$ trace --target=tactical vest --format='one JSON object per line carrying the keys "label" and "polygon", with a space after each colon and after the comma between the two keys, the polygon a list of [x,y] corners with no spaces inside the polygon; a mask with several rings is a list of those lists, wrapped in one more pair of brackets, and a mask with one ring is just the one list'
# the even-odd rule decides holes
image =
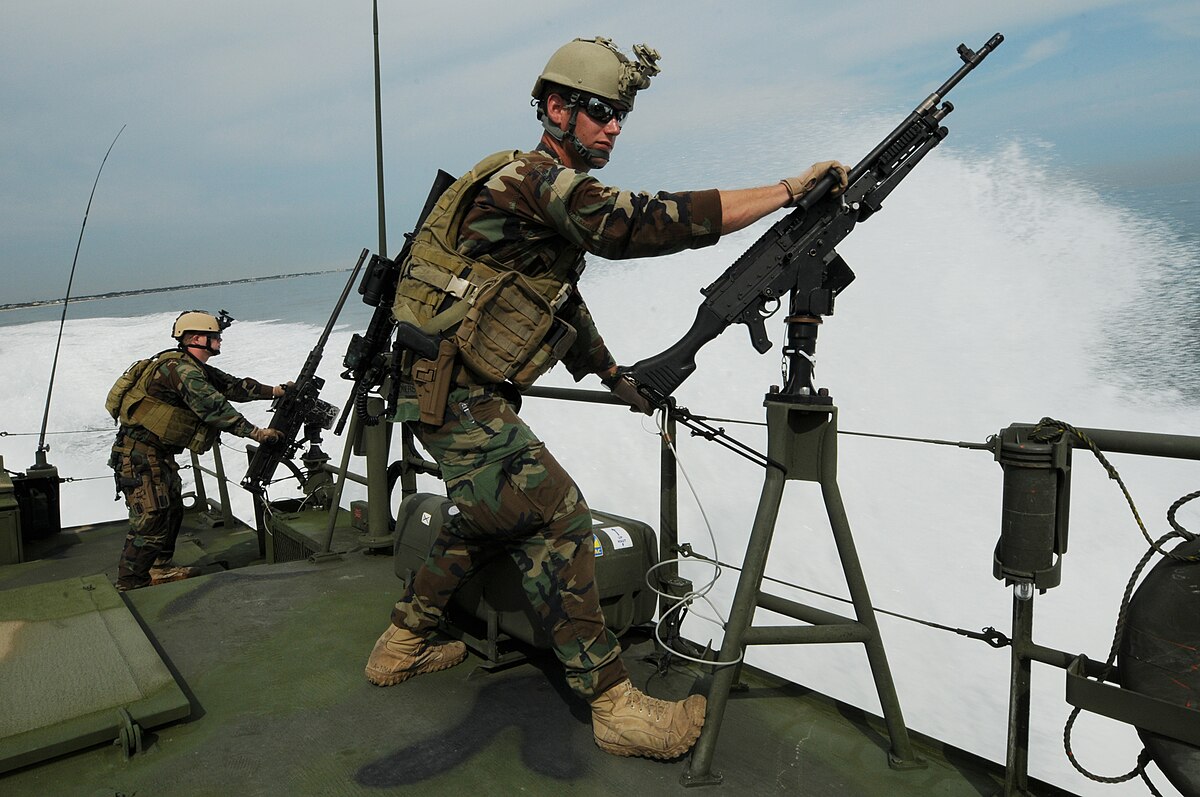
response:
{"label": "tactical vest", "polygon": [[413,240],[407,261],[403,264],[392,310],[396,321],[412,323],[433,336],[451,332],[459,360],[483,383],[513,382],[520,390],[529,386],[567,353],[576,338],[576,329],[554,316],[570,295],[583,264],[582,252],[567,245],[546,273],[528,276],[495,262],[468,258],[458,252],[459,232],[478,192],[493,175],[519,158],[519,151],[506,151],[490,155],[445,190]]}
{"label": "tactical vest", "polygon": [[128,375],[141,365],[140,374],[124,394],[116,418],[122,425],[142,427],[157,436],[164,444],[188,449],[197,453],[203,453],[210,449],[217,440],[220,431],[204,423],[196,414],[186,407],[179,407],[157,399],[148,393],[148,388],[160,365],[166,360],[183,358],[188,355],[178,350],[167,350],[147,360],[136,363],[127,370]]}

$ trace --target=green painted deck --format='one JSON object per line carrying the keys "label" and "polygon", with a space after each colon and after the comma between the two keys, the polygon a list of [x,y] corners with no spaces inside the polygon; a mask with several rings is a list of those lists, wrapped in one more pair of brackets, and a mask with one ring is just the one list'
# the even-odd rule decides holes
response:
{"label": "green painted deck", "polygon": [[[913,734],[926,768],[900,772],[889,768],[883,720],[748,667],[742,674],[748,688],[731,696],[712,764],[723,784],[689,789],[680,784],[688,759],[668,762],[612,757],[593,745],[587,706],[565,691],[556,661],[534,650],[529,661],[497,670],[485,669],[473,654],[463,665],[389,688],[374,687],[361,670],[400,590],[390,555],[369,554],[354,544],[354,530],[339,528],[334,547],[346,552],[334,561],[262,564],[253,531],[204,528],[189,515],[187,537],[205,576],[119,594],[187,695],[191,716],[144,733],[144,751],[127,760],[111,741],[0,775],[0,792],[8,797],[24,795],[323,795],[571,793],[581,795],[745,794],[766,795],[991,795],[1001,793],[1001,767]],[[0,605],[7,605],[9,591],[28,583],[89,575],[112,577],[125,526],[117,523],[63,532],[47,559],[0,568]],[[635,683],[650,695],[675,699],[706,686],[701,668],[685,663],[660,672],[652,638],[637,628],[623,639]],[[22,692],[55,688],[49,680],[21,685]],[[1035,783],[1036,794],[1059,795],[1061,791]]]}

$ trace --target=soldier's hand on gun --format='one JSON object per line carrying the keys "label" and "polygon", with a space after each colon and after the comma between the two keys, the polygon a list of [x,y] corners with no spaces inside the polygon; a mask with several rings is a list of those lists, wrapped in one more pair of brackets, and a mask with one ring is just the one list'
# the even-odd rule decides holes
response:
{"label": "soldier's hand on gun", "polygon": [[294,387],[295,383],[294,381],[288,381],[287,383],[274,386],[272,390],[272,396],[277,398],[283,396],[289,388]]}
{"label": "soldier's hand on gun", "polygon": [[813,189],[820,180],[828,173],[834,178],[834,186],[830,191],[830,195],[836,195],[842,192],[848,186],[848,169],[838,161],[832,160],[815,163],[799,176],[784,179],[780,181],[787,189],[791,198],[789,205],[793,206],[806,194]]}
{"label": "soldier's hand on gun", "polygon": [[250,438],[259,443],[265,445],[276,445],[284,442],[284,434],[278,430],[267,428],[254,427],[250,433]]}
{"label": "soldier's hand on gun", "polygon": [[654,405],[639,392],[635,384],[627,376],[621,375],[605,381],[606,386],[616,397],[630,405],[631,412],[639,412],[649,416],[653,416],[655,409]]}

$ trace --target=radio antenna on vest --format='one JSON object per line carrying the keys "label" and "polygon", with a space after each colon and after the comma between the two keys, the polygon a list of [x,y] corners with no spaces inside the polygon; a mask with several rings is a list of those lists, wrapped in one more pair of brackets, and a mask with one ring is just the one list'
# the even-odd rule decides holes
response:
{"label": "radio antenna on vest", "polygon": [[46,467],[46,448],[45,441],[50,404],[61,342],[71,292],[71,288],[84,232],[97,185],[107,159],[119,137],[125,128],[124,124],[114,138],[103,158],[96,176],[87,204],[71,268],[66,294],[63,301],[63,308],[44,410],[36,456],[36,467]]}

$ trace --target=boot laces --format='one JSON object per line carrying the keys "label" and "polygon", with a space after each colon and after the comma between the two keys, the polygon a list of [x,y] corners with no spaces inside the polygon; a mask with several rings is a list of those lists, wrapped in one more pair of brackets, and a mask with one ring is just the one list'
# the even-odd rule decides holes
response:
{"label": "boot laces", "polygon": [[630,697],[630,707],[635,711],[648,716],[657,723],[669,714],[669,702],[651,697],[635,689]]}

